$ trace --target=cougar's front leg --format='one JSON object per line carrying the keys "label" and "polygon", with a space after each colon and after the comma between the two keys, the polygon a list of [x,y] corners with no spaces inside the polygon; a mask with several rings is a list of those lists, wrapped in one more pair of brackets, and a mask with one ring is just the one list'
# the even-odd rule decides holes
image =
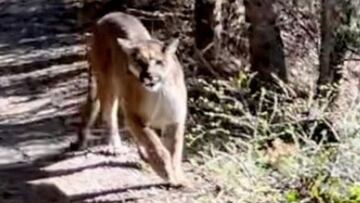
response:
{"label": "cougar's front leg", "polygon": [[184,144],[184,133],[185,127],[184,123],[175,123],[177,124],[172,124],[165,127],[163,131],[163,141],[166,147],[170,152],[172,159],[172,164],[174,168],[177,180],[178,180],[180,184],[187,184],[182,167],[183,146]]}
{"label": "cougar's front leg", "polygon": [[155,131],[147,126],[143,125],[141,119],[136,116],[131,115],[127,115],[126,121],[128,126],[138,145],[142,146],[145,151],[147,156],[148,162],[156,173],[161,177],[169,182],[170,184],[177,185],[177,181],[176,179],[174,170],[172,166],[171,160],[171,156],[168,150],[163,144],[158,136]]}

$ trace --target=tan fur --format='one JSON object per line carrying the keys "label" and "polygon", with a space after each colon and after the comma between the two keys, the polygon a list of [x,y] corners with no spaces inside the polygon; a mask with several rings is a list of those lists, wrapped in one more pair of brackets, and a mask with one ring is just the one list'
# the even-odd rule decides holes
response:
{"label": "tan fur", "polygon": [[[88,104],[88,111],[80,131],[77,148],[86,147],[87,138],[99,112],[101,112],[109,133],[108,141],[116,148],[122,147],[118,131],[117,111],[120,105],[126,124],[139,147],[139,151],[144,159],[148,161],[157,174],[173,184],[181,184],[184,180],[183,172],[181,168],[185,122],[187,111],[187,95],[182,68],[175,54],[177,43],[175,42],[169,45],[152,38],[140,21],[134,17],[120,12],[115,12],[105,16],[96,22],[90,47],[90,67],[95,80],[96,91],[92,91]],[[155,129],[161,130],[163,140],[156,134]]]}

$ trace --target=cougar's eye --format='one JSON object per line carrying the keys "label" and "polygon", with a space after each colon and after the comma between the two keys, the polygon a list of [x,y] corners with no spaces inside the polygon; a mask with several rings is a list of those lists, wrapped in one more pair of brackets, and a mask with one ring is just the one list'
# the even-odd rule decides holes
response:
{"label": "cougar's eye", "polygon": [[141,60],[138,60],[137,62],[140,67],[140,68],[145,69],[148,67],[148,64],[145,62]]}
{"label": "cougar's eye", "polygon": [[163,66],[164,64],[162,60],[157,60],[156,59],[155,64],[159,66]]}

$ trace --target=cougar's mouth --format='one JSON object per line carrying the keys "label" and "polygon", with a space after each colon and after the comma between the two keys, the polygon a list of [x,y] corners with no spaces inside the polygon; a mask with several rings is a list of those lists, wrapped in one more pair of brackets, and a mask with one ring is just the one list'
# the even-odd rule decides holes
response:
{"label": "cougar's mouth", "polygon": [[152,76],[149,72],[143,71],[139,71],[133,67],[131,66],[129,70],[133,75],[139,79],[139,81],[143,86],[146,89],[153,92],[159,90],[162,85],[162,80],[160,76]]}
{"label": "cougar's mouth", "polygon": [[148,74],[146,76],[142,77],[140,77],[140,80],[144,87],[148,90],[152,91],[156,91],[161,87],[162,83],[161,77],[159,76],[152,76]]}

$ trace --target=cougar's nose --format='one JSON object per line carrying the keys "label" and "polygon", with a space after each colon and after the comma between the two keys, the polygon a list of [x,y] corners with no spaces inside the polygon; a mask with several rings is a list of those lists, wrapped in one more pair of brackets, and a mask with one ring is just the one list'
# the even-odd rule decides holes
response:
{"label": "cougar's nose", "polygon": [[143,70],[140,74],[140,81],[143,82],[147,83],[150,79],[151,81],[151,77],[149,73],[144,71]]}

